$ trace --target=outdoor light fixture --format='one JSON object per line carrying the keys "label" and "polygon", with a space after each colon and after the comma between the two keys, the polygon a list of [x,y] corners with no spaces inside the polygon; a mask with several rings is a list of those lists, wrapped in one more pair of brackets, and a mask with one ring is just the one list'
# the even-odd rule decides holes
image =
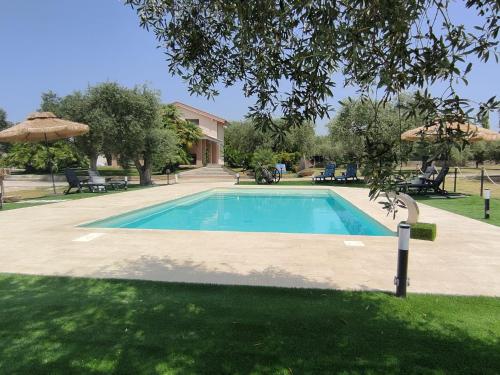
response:
{"label": "outdoor light fixture", "polygon": [[484,192],[484,217],[485,219],[489,219],[490,217],[490,201],[491,193],[490,189],[485,189]]}
{"label": "outdoor light fixture", "polygon": [[238,173],[236,174],[237,184],[241,183],[240,182],[240,174]]}
{"label": "outdoor light fixture", "polygon": [[398,257],[397,274],[394,280],[396,287],[396,296],[405,298],[406,294],[407,286],[409,285],[408,272],[408,258],[409,246],[410,234],[411,228],[409,224],[404,223],[400,223],[398,229]]}

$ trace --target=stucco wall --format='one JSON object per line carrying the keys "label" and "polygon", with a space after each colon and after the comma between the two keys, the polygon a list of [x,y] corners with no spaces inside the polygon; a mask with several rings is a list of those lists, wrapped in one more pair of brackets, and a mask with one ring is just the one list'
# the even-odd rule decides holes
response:
{"label": "stucco wall", "polygon": [[[185,119],[199,119],[199,125],[205,135],[215,138],[219,137],[218,136],[218,127],[217,122],[213,120],[184,108],[177,107],[181,115]],[[223,131],[222,134],[222,138],[218,138],[223,140]],[[223,126],[218,126],[221,128]]]}

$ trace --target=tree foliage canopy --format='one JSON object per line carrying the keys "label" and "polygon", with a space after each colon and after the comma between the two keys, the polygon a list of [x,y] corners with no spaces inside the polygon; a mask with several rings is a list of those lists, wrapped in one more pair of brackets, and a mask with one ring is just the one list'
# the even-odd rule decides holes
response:
{"label": "tree foliage canopy", "polygon": [[[44,172],[46,173],[50,171],[48,163],[49,157],[47,149],[43,143],[16,143],[11,145],[6,155],[0,160],[0,164],[9,167],[23,168],[28,172]],[[88,159],[77,149],[73,143],[65,140],[50,143],[48,152],[50,152],[50,158],[53,170],[57,172],[69,167],[84,167],[88,165]]]}
{"label": "tree foliage canopy", "polygon": [[7,120],[7,115],[5,111],[1,107],[0,109],[0,131],[1,131],[5,129],[9,126],[9,122]]}
{"label": "tree foliage canopy", "polygon": [[[191,92],[208,96],[216,95],[218,84],[229,86],[242,81],[245,95],[255,97],[257,102],[250,109],[250,114],[258,126],[279,129],[272,119],[276,109],[281,109],[288,125],[293,126],[327,115],[329,107],[326,103],[338,84],[356,86],[363,92],[374,87],[382,89],[386,98],[414,87],[423,88],[436,81],[453,82],[457,79],[465,80],[473,65],[465,60],[471,55],[485,62],[496,52],[498,41],[500,3],[495,0],[466,0],[463,11],[478,17],[480,23],[473,28],[454,22],[449,12],[451,0],[390,0],[378,1],[356,0],[343,1],[303,0],[294,1],[284,0],[244,1],[212,0],[170,1],[164,0],[125,0],[138,11],[141,26],[153,30],[160,45],[166,49],[170,72],[182,76],[188,81]],[[450,99],[435,104],[456,110],[462,103],[452,90]]]}
{"label": "tree foliage canopy", "polygon": [[192,146],[202,138],[203,132],[199,126],[182,118],[177,108],[172,104],[161,105],[161,119],[163,126],[167,129],[169,129],[175,133],[178,139],[179,144],[178,155],[178,162],[185,164],[190,164],[192,158],[189,153]]}
{"label": "tree foliage canopy", "polygon": [[[403,92],[415,89],[419,90],[408,116],[419,116],[424,125],[429,125],[437,118],[442,129],[447,122],[466,121],[472,110],[470,103],[455,91],[455,82],[467,82],[467,77],[473,66],[471,60],[487,61],[492,55],[498,60],[500,3],[496,0],[466,0],[458,5],[463,7],[462,11],[479,21],[471,27],[455,22],[451,15],[452,0],[343,0],[335,1],[313,0],[264,0],[260,1],[206,0],[177,1],[163,0],[124,0],[138,11],[141,26],[153,31],[159,43],[166,51],[170,73],[186,78],[191,92],[209,97],[217,94],[218,87],[242,82],[244,94],[255,99],[255,104],[249,108],[249,116],[258,128],[272,130],[282,137],[283,131],[329,115],[329,101],[338,86],[354,86],[364,97],[381,92],[381,105]],[[382,163],[377,159],[387,146],[365,139],[366,151],[371,165],[367,169],[371,186],[370,197],[375,198],[380,191],[392,189],[391,177],[393,164],[386,155]],[[427,89],[435,82],[446,82],[448,86],[443,95],[434,98]],[[493,97],[480,105],[480,114],[498,106],[498,101]],[[282,113],[285,127],[273,120],[277,112]],[[378,127],[378,115],[368,125]]]}
{"label": "tree foliage canopy", "polygon": [[[1,107],[0,110],[0,131],[4,130],[5,129],[11,125],[7,119],[7,115],[5,111]],[[0,143],[0,154],[8,149],[8,144],[6,144]]]}
{"label": "tree foliage canopy", "polygon": [[[252,161],[255,152],[259,150],[265,150],[274,153],[276,161],[288,164],[289,169],[301,156],[310,157],[314,156],[315,148],[315,133],[314,126],[308,123],[301,126],[293,128],[286,132],[282,138],[273,137],[271,133],[260,130],[253,121],[248,120],[240,122],[231,122],[225,131],[224,144],[224,156],[225,160],[229,165],[247,168],[255,165]],[[275,118],[274,122],[280,126],[284,126],[283,121]]]}
{"label": "tree foliage canopy", "polygon": [[142,86],[131,89],[112,82],[107,82],[90,87],[84,92],[77,91],[62,98],[50,91],[42,95],[41,110],[50,111],[61,117],[89,125],[90,130],[88,134],[75,138],[76,146],[90,158],[92,168],[96,167],[97,158],[99,154],[112,154],[117,155],[122,165],[126,167],[131,163],[135,165],[139,172],[141,184],[151,184],[152,166],[161,167],[168,163],[174,163],[178,161],[178,139],[176,133],[162,124],[161,113],[161,106],[158,93],[146,86]]}

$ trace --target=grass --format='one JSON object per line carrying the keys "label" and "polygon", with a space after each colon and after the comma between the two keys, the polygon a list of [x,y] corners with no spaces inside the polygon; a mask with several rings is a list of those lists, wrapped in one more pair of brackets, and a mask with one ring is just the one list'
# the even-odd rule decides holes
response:
{"label": "grass", "polygon": [[106,374],[340,374],[498,374],[500,355],[498,348],[500,337],[500,299],[481,297],[460,297],[429,295],[410,295],[406,300],[376,292],[344,292],[331,290],[291,289],[205,285],[131,281],[0,275],[0,374],[74,374],[83,373]]}
{"label": "grass", "polygon": [[[57,195],[47,193],[47,190],[41,190],[14,192],[14,195],[21,195],[25,200],[21,202],[4,203],[0,212],[15,209],[50,204],[45,202],[36,202],[39,200],[55,201],[62,200],[75,200],[95,197],[98,196],[120,193],[124,193],[124,190],[113,190],[109,189],[108,192],[103,192],[89,193],[86,189],[81,193],[71,193],[63,196],[63,192],[66,188],[57,187]],[[129,184],[127,191],[131,191],[145,188],[149,188],[153,186],[141,186],[137,184]]]}
{"label": "grass", "polygon": [[417,201],[428,205],[458,214],[474,219],[498,226],[500,226],[500,198],[492,198],[490,201],[490,219],[484,219],[484,199],[479,196],[470,196],[462,198],[450,199],[438,199],[422,196],[413,196]]}

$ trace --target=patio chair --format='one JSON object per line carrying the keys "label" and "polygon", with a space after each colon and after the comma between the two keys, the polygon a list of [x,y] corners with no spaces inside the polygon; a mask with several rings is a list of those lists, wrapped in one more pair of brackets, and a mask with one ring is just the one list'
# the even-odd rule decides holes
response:
{"label": "patio chair", "polygon": [[106,178],[101,176],[97,170],[88,169],[88,174],[90,179],[95,178],[93,177],[104,178],[105,180],[105,184],[109,186],[114,190],[122,188],[127,191],[128,186],[128,182],[126,179]]}
{"label": "patio chair", "polygon": [[331,181],[335,178],[335,173],[336,167],[335,163],[328,163],[325,168],[324,172],[321,172],[320,175],[316,176],[312,176],[312,179],[313,183],[316,182],[325,182],[328,177]]}
{"label": "patio chair", "polygon": [[353,163],[351,163],[347,165],[346,172],[342,173],[342,175],[337,177],[335,177],[335,181],[343,182],[346,183],[350,180],[352,181],[356,181],[358,180],[357,173],[357,165]]}
{"label": "patio chair", "polygon": [[87,185],[89,187],[89,191],[92,192],[100,192],[102,191],[107,192],[107,189],[110,184],[106,182],[106,178],[99,176],[90,176]]}
{"label": "patio chair", "polygon": [[66,168],[65,171],[65,176],[68,183],[68,189],[64,191],[64,195],[69,194],[70,190],[74,188],[78,190],[77,191],[79,194],[81,192],[83,187],[88,185],[88,179],[80,179],[77,175],[74,169]]}
{"label": "patio chair", "polygon": [[422,179],[430,180],[434,175],[438,173],[436,168],[434,164],[430,164],[432,165],[427,166],[423,174],[419,175],[418,177]]}
{"label": "patio chair", "polygon": [[420,179],[419,183],[418,181],[410,182],[406,182],[399,184],[399,191],[421,193],[431,191],[437,194],[448,195],[447,191],[440,187],[449,171],[449,167],[444,165],[441,169],[435,179]]}

